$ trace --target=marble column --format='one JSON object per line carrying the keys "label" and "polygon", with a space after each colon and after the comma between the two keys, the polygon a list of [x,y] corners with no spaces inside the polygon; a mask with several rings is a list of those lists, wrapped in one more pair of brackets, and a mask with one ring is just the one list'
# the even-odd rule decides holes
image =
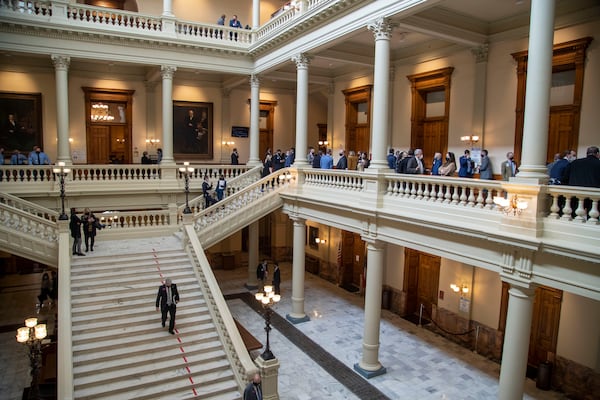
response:
{"label": "marble column", "polygon": [[[156,125],[156,104],[155,99],[157,82],[145,82],[146,94],[146,140],[157,139],[158,137]],[[133,162],[141,162],[141,154],[139,151],[138,147],[134,147],[134,158]],[[145,141],[145,150],[148,151],[149,142]],[[152,150],[156,151],[156,146],[152,146]]]}
{"label": "marble column", "polygon": [[174,15],[172,9],[172,0],[163,0],[163,11],[162,16],[169,17],[174,17]]}
{"label": "marble column", "polygon": [[252,166],[261,165],[261,159],[259,154],[260,138],[259,120],[260,114],[260,78],[256,75],[251,75],[250,80],[251,89],[250,120],[250,152],[247,165]]}
{"label": "marble column", "polygon": [[[69,133],[69,110],[68,87],[68,71],[70,64],[70,57],[57,55],[52,55],[51,57],[55,70],[56,92],[57,126],[57,162],[63,161],[67,165],[72,164],[70,152]],[[36,143],[36,145],[41,145],[41,143]],[[32,150],[27,148],[27,151]]]}
{"label": "marble column", "polygon": [[367,245],[367,269],[365,299],[365,315],[363,345],[363,355],[361,361],[354,365],[354,369],[367,379],[387,373],[385,369],[378,360],[381,311],[382,288],[383,278],[384,256],[384,244],[377,241],[368,240]]}
{"label": "marble column", "polygon": [[528,57],[526,91],[521,165],[517,177],[533,179],[538,184],[548,179],[546,165],[549,120],[549,111],[552,69],[555,0],[532,0],[531,5],[530,27]]}
{"label": "marble column", "polygon": [[486,44],[470,50],[471,51],[475,59],[474,99],[472,123],[472,130],[471,135],[478,136],[483,146],[484,136],[485,108],[487,74],[488,56],[488,45]]}
{"label": "marble column", "polygon": [[231,121],[230,114],[230,94],[231,90],[228,88],[224,88],[221,90],[222,106],[221,129],[221,164],[231,164],[231,153],[236,146],[234,144],[233,146],[227,145],[227,138],[230,134]]}
{"label": "marble column", "polygon": [[508,292],[509,296],[506,326],[500,373],[498,400],[511,400],[523,398],[528,356],[535,290],[531,288],[523,288],[512,285]]}
{"label": "marble column", "polygon": [[162,87],[162,126],[163,130],[162,137],[162,145],[163,155],[161,163],[163,165],[174,165],[175,163],[173,153],[173,106],[172,102],[173,78],[175,72],[177,69],[175,66],[161,65]]}
{"label": "marble column", "polygon": [[305,249],[306,227],[305,220],[297,217],[290,217],[293,221],[293,254],[292,287],[292,312],[285,317],[294,324],[308,321],[310,318],[305,314],[304,307],[305,257]]}
{"label": "marble column", "polygon": [[327,126],[327,138],[328,143],[327,148],[333,148],[333,143],[334,121],[335,99],[335,82],[332,80],[329,84],[327,89],[328,103]]}
{"label": "marble column", "polygon": [[372,158],[369,169],[388,169],[387,158],[387,149],[389,145],[390,133],[388,129],[389,110],[388,106],[389,100],[390,47],[391,34],[394,26],[387,18],[380,18],[372,24],[368,24],[368,29],[374,33],[375,39],[375,64],[373,92],[372,115],[371,148]]}
{"label": "marble column", "polygon": [[256,29],[260,27],[260,0],[253,0],[252,5],[252,29]]}
{"label": "marble column", "polygon": [[247,280],[245,285],[247,289],[252,290],[256,290],[258,287],[258,283],[256,273],[257,268],[259,261],[259,221],[257,220],[249,225],[248,253],[248,271]]}
{"label": "marble column", "polygon": [[296,157],[294,162],[294,166],[299,167],[304,166],[308,166],[307,153],[307,132],[308,110],[308,73],[309,57],[305,54],[298,54],[291,58],[296,63],[297,71],[296,118]]}

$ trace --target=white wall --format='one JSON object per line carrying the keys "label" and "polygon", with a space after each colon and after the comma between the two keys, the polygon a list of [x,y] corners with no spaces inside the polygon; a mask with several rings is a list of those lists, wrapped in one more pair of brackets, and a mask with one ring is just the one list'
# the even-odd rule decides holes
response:
{"label": "white wall", "polygon": [[600,372],[600,302],[587,298],[564,292],[561,308],[560,324],[557,343],[557,354],[563,357],[574,361]]}

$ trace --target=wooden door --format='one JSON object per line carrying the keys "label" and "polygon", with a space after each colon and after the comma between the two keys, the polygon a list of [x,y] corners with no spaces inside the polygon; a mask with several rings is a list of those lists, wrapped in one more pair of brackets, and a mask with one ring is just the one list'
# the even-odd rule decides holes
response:
{"label": "wooden door", "polygon": [[89,129],[87,141],[87,164],[109,164],[110,144],[110,128],[107,126],[91,126]]}
{"label": "wooden door", "polygon": [[275,153],[274,144],[274,113],[277,102],[271,101],[261,100],[260,104],[259,135],[259,157],[263,163],[267,149],[271,149],[273,154]]}
{"label": "wooden door", "polygon": [[[553,82],[556,75],[568,71],[573,71],[573,87],[572,98],[559,106],[550,107],[550,116],[548,138],[547,162],[553,161],[554,154],[570,149],[577,149],[579,132],[580,116],[582,101],[584,71],[586,63],[586,51],[593,38],[589,37],[579,39],[554,45],[552,62]],[[515,159],[520,162],[522,149],[523,137],[527,73],[528,57],[528,50],[511,54],[517,62],[517,90],[515,128],[515,146],[514,151]]]}
{"label": "wooden door", "polygon": [[546,162],[549,163],[553,161],[554,154],[572,149],[577,150],[578,140],[578,126],[579,120],[578,111],[570,106],[558,106],[551,107],[550,114],[548,139],[547,158]]}
{"label": "wooden door", "polygon": [[431,160],[435,152],[447,153],[448,143],[448,133],[450,98],[450,80],[453,68],[450,67],[413,75],[406,77],[412,82],[411,133],[411,149],[422,148],[425,160]]}
{"label": "wooden door", "polygon": [[548,360],[548,353],[556,353],[558,332],[560,321],[560,317],[562,298],[562,291],[557,289],[546,287],[537,287],[535,295],[530,341],[528,360],[528,364],[534,367],[538,367],[540,363]]}
{"label": "wooden door", "polygon": [[405,249],[405,268],[404,285],[407,296],[406,314],[418,313],[421,304],[423,304],[426,316],[430,317],[432,314],[432,306],[437,304],[437,296],[439,285],[439,278],[441,258],[414,250],[410,249]]}
{"label": "wooden door", "polygon": [[115,163],[124,164],[132,162],[129,158],[130,154],[127,150],[127,138],[126,127],[122,125],[114,125],[110,127],[110,151],[109,158],[111,163]]}
{"label": "wooden door", "polygon": [[355,237],[353,233],[346,231],[342,231],[342,246],[341,250],[342,254],[342,269],[341,274],[340,285],[343,286],[354,284],[354,245]]}
{"label": "wooden door", "polygon": [[371,94],[372,84],[360,87],[344,90],[346,106],[345,127],[345,139],[344,148],[347,154],[351,151],[364,151],[370,154],[370,128]]}

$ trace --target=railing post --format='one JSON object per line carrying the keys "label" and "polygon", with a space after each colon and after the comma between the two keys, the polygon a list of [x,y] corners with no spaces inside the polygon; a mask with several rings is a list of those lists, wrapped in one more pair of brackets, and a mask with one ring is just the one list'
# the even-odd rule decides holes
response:
{"label": "railing post", "polygon": [[51,4],[52,9],[52,13],[49,19],[54,22],[65,23],[67,22],[69,0],[54,0]]}
{"label": "railing post", "polygon": [[275,358],[269,360],[265,360],[260,356],[256,358],[255,362],[259,370],[261,377],[261,382],[263,398],[265,400],[279,400],[278,389],[278,372],[280,365],[279,360]]}
{"label": "railing post", "polygon": [[59,285],[58,308],[58,371],[57,393],[59,399],[70,400],[74,398],[73,379],[72,333],[71,302],[71,286],[70,241],[69,224],[69,220],[58,221],[59,236],[58,241],[58,279]]}

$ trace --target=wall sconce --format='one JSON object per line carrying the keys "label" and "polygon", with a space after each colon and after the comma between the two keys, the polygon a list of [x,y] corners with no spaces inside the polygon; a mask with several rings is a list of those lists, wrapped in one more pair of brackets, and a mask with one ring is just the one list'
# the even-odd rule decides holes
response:
{"label": "wall sconce", "polygon": [[126,141],[126,139],[124,138],[116,138],[116,142],[120,144],[124,144]]}
{"label": "wall sconce", "polygon": [[469,289],[467,285],[465,284],[460,285],[460,286],[453,283],[450,286],[453,291],[457,293],[466,294],[469,292]]}
{"label": "wall sconce", "polygon": [[328,145],[328,141],[326,140],[319,140],[318,142],[319,146],[326,146]]}
{"label": "wall sconce", "polygon": [[316,239],[315,237],[315,243],[320,244],[318,243],[323,244],[327,243],[326,242],[326,239],[322,239],[317,237]]}
{"label": "wall sconce", "polygon": [[289,182],[292,178],[292,174],[288,172],[286,173],[282,173],[278,178],[279,181],[284,181],[284,180]]}
{"label": "wall sconce", "polygon": [[233,141],[222,141],[222,145],[226,146],[228,146],[226,147],[235,145],[235,142]]}
{"label": "wall sconce", "polygon": [[159,144],[161,140],[152,138],[151,139],[147,139],[145,140],[146,144],[150,144],[151,146],[155,146]]}
{"label": "wall sconce", "polygon": [[469,135],[465,136],[461,136],[460,140],[465,143],[470,144],[468,145],[472,148],[474,144],[478,142],[479,140],[479,136],[475,135]]}
{"label": "wall sconce", "polygon": [[510,199],[505,198],[501,196],[495,196],[493,199],[494,204],[498,205],[503,212],[508,215],[512,213],[513,216],[520,215],[522,211],[528,208],[528,203],[525,201],[519,200],[517,195],[513,195]]}
{"label": "wall sconce", "polygon": [[68,140],[70,141],[68,142],[72,144],[74,141],[74,139],[70,137]]}

